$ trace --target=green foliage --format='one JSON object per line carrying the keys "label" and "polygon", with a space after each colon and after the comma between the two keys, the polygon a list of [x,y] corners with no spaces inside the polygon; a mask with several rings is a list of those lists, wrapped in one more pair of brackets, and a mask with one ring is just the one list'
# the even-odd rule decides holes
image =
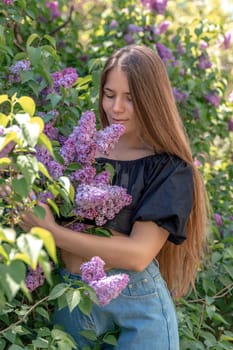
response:
{"label": "green foliage", "polygon": [[[86,285],[77,283],[75,289],[67,283],[61,283],[50,263],[57,264],[56,250],[52,236],[49,232],[40,228],[34,228],[29,232],[24,232],[18,224],[23,210],[30,208],[41,218],[44,214],[43,209],[30,196],[32,192],[38,195],[48,187],[55,197],[64,200],[64,207],[59,207],[53,199],[48,201],[57,216],[70,211],[74,195],[73,189],[66,177],[54,181],[44,165],[34,157],[37,145],[43,145],[55,159],[59,159],[59,152],[56,142],[49,139],[44,132],[44,125],[56,119],[55,123],[61,135],[68,136],[83,111],[90,109],[98,113],[98,87],[101,68],[109,54],[129,41],[147,45],[154,49],[158,43],[165,45],[172,53],[174,60],[166,63],[172,86],[188,97],[177,99],[177,105],[190,138],[193,153],[204,176],[210,199],[212,210],[208,252],[197,276],[195,291],[177,303],[177,309],[182,350],[208,349],[212,350],[231,349],[233,341],[232,319],[233,259],[232,241],[233,225],[233,155],[232,151],[233,133],[228,126],[228,121],[232,119],[233,105],[228,99],[232,84],[232,57],[221,46],[219,41],[230,28],[230,17],[221,10],[219,1],[211,2],[211,6],[200,6],[198,2],[170,1],[163,16],[149,10],[138,1],[125,0],[104,2],[59,0],[59,14],[53,17],[51,10],[46,5],[46,1],[18,0],[12,5],[0,4],[0,87],[2,94],[0,98],[0,186],[6,188],[5,196],[0,198],[0,350],[69,349],[77,348],[72,338],[60,329],[52,324],[51,315],[56,304],[61,308],[67,305],[71,311],[78,305],[85,315],[90,314],[92,302],[97,300],[93,290]],[[54,90],[52,74],[70,66],[77,70],[79,77],[72,87]],[[47,282],[30,294],[25,283],[28,267],[35,269],[39,262]],[[95,349],[101,348],[102,343],[115,344],[118,330],[98,338],[93,334],[84,334],[95,341]],[[11,79],[10,67],[21,60],[27,60],[30,64],[30,69],[20,71],[16,79]],[[201,69],[199,65],[202,54],[213,63],[209,68]],[[220,101],[216,104],[208,102],[205,96],[212,92]],[[157,31],[165,20],[171,23],[165,31]],[[68,170],[73,171],[77,165],[72,164]],[[109,235],[106,231],[100,230],[100,235]],[[212,9],[218,8],[218,18]],[[47,95],[44,90],[50,88],[51,92]],[[1,134],[2,127],[6,131]]]}

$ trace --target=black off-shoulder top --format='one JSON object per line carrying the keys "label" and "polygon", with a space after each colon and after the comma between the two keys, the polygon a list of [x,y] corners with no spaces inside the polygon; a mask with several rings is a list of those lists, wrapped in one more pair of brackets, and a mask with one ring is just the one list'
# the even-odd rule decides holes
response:
{"label": "black off-shoulder top", "polygon": [[168,240],[176,244],[182,243],[186,237],[186,224],[192,207],[193,191],[193,179],[191,167],[178,157],[164,153],[147,156],[133,160],[116,160],[104,158],[98,158],[97,161],[100,165],[111,164],[115,170],[115,174],[113,178],[112,184],[126,188],[128,193],[132,195],[132,200],[131,204],[123,208],[113,219],[106,222],[104,227],[129,235],[135,221],[152,221],[164,228],[170,233]]}

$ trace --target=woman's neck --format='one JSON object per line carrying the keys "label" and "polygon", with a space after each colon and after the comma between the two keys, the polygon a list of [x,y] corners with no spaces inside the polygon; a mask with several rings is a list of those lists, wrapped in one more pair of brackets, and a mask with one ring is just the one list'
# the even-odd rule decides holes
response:
{"label": "woman's neck", "polygon": [[112,151],[110,153],[108,157],[108,158],[112,159],[121,160],[131,160],[135,159],[154,154],[155,153],[152,147],[151,147],[140,140],[133,140],[128,137],[123,135],[119,140]]}

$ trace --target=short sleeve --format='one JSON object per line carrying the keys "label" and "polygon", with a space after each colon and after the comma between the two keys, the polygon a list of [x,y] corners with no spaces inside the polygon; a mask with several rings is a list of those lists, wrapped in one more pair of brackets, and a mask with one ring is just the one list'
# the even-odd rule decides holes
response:
{"label": "short sleeve", "polygon": [[192,208],[193,192],[193,179],[191,167],[179,158],[175,158],[175,159],[164,164],[159,171],[156,168],[150,175],[133,217],[133,222],[138,221],[152,221],[167,230],[170,234],[168,240],[176,244],[180,244],[186,239],[186,225]]}

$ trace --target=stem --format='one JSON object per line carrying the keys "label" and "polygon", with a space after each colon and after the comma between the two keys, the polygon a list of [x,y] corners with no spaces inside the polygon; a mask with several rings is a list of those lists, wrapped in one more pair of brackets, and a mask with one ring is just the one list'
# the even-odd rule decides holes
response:
{"label": "stem", "polygon": [[33,310],[39,305],[44,302],[48,300],[48,296],[45,297],[37,302],[29,309],[21,319],[12,324],[6,328],[0,331],[0,335],[3,334],[9,330],[22,323]]}

